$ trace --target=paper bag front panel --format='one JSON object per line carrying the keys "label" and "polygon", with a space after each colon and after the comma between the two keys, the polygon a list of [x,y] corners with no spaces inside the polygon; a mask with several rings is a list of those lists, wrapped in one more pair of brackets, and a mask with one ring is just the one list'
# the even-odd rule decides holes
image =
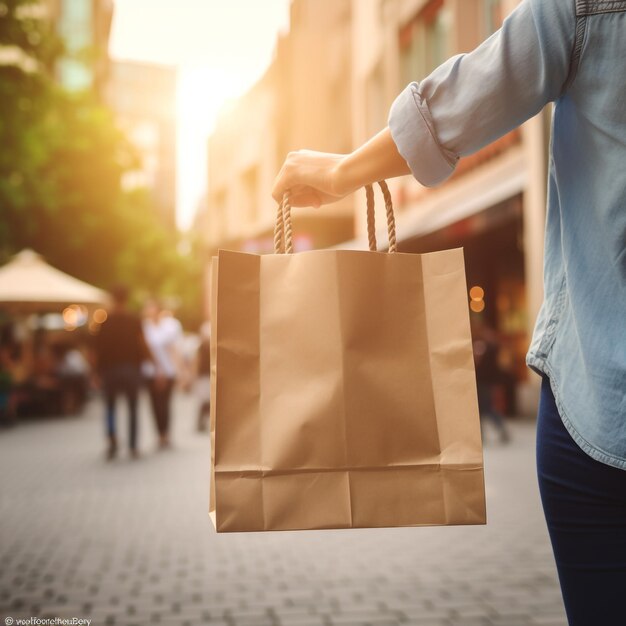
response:
{"label": "paper bag front panel", "polygon": [[[485,502],[467,492],[463,506],[450,507],[450,498],[459,496],[454,486],[462,476],[474,492],[482,492],[482,455],[476,410],[457,404],[475,400],[471,351],[467,315],[462,257],[459,251],[446,258],[457,268],[455,299],[466,319],[445,320],[458,335],[442,342],[435,332],[436,351],[430,351],[434,309],[425,293],[439,306],[439,291],[452,288],[445,257],[424,267],[420,255],[390,255],[341,251],[324,251],[294,255],[259,256],[220,251],[217,297],[219,331],[216,342],[217,376],[216,446],[215,451],[217,525],[219,530],[258,530],[483,522]],[[437,385],[433,385],[432,367],[447,368],[446,363],[461,364],[462,374],[448,372]],[[447,385],[449,392],[461,395],[455,404],[439,398]],[[454,423],[476,422],[457,436]],[[442,428],[442,420],[453,423]]]}

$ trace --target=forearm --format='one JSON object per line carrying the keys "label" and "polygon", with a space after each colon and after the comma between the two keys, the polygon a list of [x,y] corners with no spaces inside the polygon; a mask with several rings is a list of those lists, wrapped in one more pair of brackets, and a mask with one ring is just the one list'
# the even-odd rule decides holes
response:
{"label": "forearm", "polygon": [[272,194],[276,202],[281,202],[286,191],[290,192],[291,206],[317,206],[336,201],[363,186],[378,181],[410,173],[410,168],[398,151],[389,129],[385,128],[361,147],[349,154],[335,154],[301,150],[289,153],[275,181]]}
{"label": "forearm", "polygon": [[408,164],[399,153],[391,135],[388,126],[338,163],[335,176],[337,192],[342,195],[349,193],[374,182],[404,175],[411,173]]}

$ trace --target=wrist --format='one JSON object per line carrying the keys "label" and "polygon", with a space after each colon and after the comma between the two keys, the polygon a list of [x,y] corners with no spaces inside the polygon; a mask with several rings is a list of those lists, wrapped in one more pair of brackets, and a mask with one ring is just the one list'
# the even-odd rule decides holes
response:
{"label": "wrist", "polygon": [[354,183],[354,170],[352,162],[352,158],[354,153],[350,153],[341,157],[330,171],[332,194],[338,197],[343,197],[355,191],[360,186]]}
{"label": "wrist", "polygon": [[351,153],[344,156],[338,162],[335,169],[337,195],[346,195],[366,185],[371,184],[379,180],[410,174],[410,170],[407,163],[399,153],[388,128],[385,128],[365,144]]}

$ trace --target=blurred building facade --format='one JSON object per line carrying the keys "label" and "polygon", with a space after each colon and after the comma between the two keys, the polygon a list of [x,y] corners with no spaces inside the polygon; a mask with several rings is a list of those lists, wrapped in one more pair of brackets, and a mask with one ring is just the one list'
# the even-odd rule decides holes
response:
{"label": "blurred building facade", "polygon": [[104,90],[104,99],[116,116],[120,127],[138,150],[141,163],[139,168],[126,175],[122,183],[128,188],[145,187],[150,191],[155,209],[168,227],[175,228],[176,186],[176,104],[177,72],[175,68],[139,62],[112,60],[110,64],[107,81]]}
{"label": "blurred building facade", "polygon": [[[221,114],[208,146],[208,194],[205,213],[196,221],[211,250],[223,247],[269,253],[273,248],[273,231],[277,207],[271,198],[271,186],[277,171],[288,152],[301,147],[339,152],[348,152],[352,144],[350,121],[352,108],[350,78],[351,72],[351,0],[293,0],[290,11],[291,31],[277,40],[274,59],[267,71],[251,90]],[[353,233],[354,198],[348,198],[330,208],[298,210],[294,217],[294,242],[297,250],[329,246],[350,238]]]}
{"label": "blurred building facade", "polygon": [[[269,252],[275,208],[270,196],[272,182],[288,150],[304,148],[343,153],[359,146],[386,125],[390,104],[408,82],[422,79],[453,54],[469,51],[500,27],[505,16],[513,10],[520,0],[353,0],[345,2],[294,0],[291,7],[291,32],[278,42],[276,59],[266,75],[220,122],[209,144],[209,192],[202,231],[206,233],[209,250],[226,247]],[[396,210],[400,251],[417,252],[464,246],[468,281],[468,298],[474,319],[494,328],[502,339],[502,370],[510,383],[499,403],[521,413],[531,413],[536,405],[537,381],[527,373],[523,358],[543,295],[542,269],[549,122],[545,111],[521,127],[460,162],[453,177],[439,188],[427,189],[408,176],[390,182]],[[313,213],[337,237],[312,239],[299,247],[331,245],[367,249],[363,195],[357,194],[341,206],[333,205],[319,212],[295,211],[297,221]],[[328,215],[341,215],[352,210],[351,235],[333,226]],[[265,245],[244,245],[257,232],[264,232]],[[470,301],[469,288],[476,288]]]}
{"label": "blurred building facade", "polygon": [[46,7],[59,35],[63,39],[66,53],[59,61],[56,68],[57,77],[62,86],[71,91],[77,91],[93,88],[100,92],[106,80],[109,66],[108,47],[114,8],[112,0],[45,0]]}
{"label": "blurred building facade", "polygon": [[[503,376],[516,391],[517,405],[503,396],[500,403],[523,413],[532,413],[537,393],[536,377],[529,375],[524,363],[524,356],[543,295],[542,264],[545,211],[546,163],[549,123],[544,112],[521,127],[459,162],[455,174],[443,185],[434,189],[425,188],[409,176],[391,182],[397,213],[397,228],[401,252],[423,252],[462,246],[465,252],[468,287],[479,287],[472,293],[480,295],[470,302],[472,318],[496,330],[502,339],[501,362]],[[386,124],[389,109],[395,97],[409,82],[421,80],[450,56],[471,50],[499,28],[505,16],[515,8],[519,0],[353,0],[353,110],[352,123],[354,146],[360,145]],[[356,212],[356,244],[362,246],[366,240],[364,215]]]}
{"label": "blurred building facade", "polygon": [[107,53],[114,10],[114,0],[43,0],[43,4],[59,35],[63,40],[66,52],[57,63],[55,70],[59,83],[70,92],[93,89],[113,111],[122,130],[136,147],[141,165],[125,176],[123,183],[128,188],[148,188],[155,209],[168,227],[175,228],[176,186],[176,102],[177,74],[175,68],[131,61],[113,61]]}

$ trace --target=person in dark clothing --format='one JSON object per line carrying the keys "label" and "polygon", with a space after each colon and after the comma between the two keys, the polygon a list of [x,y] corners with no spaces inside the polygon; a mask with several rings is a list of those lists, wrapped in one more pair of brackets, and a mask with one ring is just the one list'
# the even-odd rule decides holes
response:
{"label": "person in dark clothing", "polygon": [[210,413],[210,370],[211,366],[210,359],[210,323],[206,322],[202,327],[200,331],[201,342],[198,348],[196,359],[196,379],[195,388],[199,406],[197,428],[200,432],[206,431]]}
{"label": "person in dark clothing", "polygon": [[141,364],[146,358],[151,359],[150,352],[145,342],[140,319],[127,309],[128,292],[125,287],[119,286],[112,291],[113,299],[113,307],[101,328],[96,340],[96,353],[97,365],[102,381],[106,404],[106,425],[108,440],[107,458],[112,459],[116,456],[118,445],[116,431],[115,405],[117,396],[121,394],[127,398],[129,417],[129,450],[132,458],[138,458],[137,415],[137,406]]}
{"label": "person in dark clothing", "polygon": [[496,333],[485,325],[477,325],[474,330],[474,339],[473,344],[476,372],[478,399],[481,422],[481,429],[484,419],[489,419],[499,432],[500,441],[505,444],[511,439],[503,417],[493,404],[493,393],[495,386],[501,382],[503,373],[498,361],[499,349],[499,343]]}

